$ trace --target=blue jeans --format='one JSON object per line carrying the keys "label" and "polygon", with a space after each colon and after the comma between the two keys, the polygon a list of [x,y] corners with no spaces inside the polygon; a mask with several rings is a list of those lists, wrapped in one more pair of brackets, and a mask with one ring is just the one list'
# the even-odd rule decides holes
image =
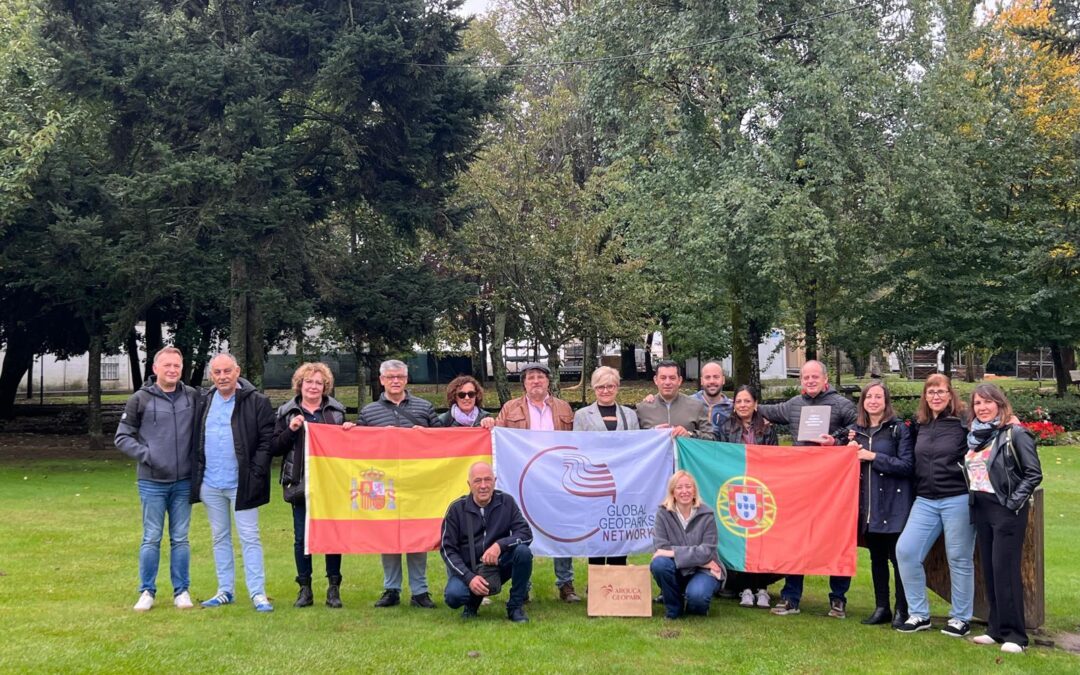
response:
{"label": "blue jeans", "polygon": [[[788,601],[797,606],[800,604],[804,585],[804,575],[786,575],[785,583],[781,591],[781,598]],[[829,576],[830,589],[829,598],[833,600],[846,601],[846,592],[850,589],[851,577]]]}
{"label": "blue jeans", "polygon": [[974,566],[973,561],[975,529],[971,523],[967,494],[947,498],[934,500],[917,497],[912,507],[905,527],[896,545],[896,554],[910,615],[929,618],[930,609],[926,586],[926,577],[923,562],[939,536],[944,532],[946,554],[951,580],[951,617],[969,622],[973,612],[974,590]]}
{"label": "blue jeans", "polygon": [[[291,504],[293,516],[294,538],[294,556],[297,572],[296,582],[301,585],[311,585],[313,571],[312,556],[305,553],[306,504],[303,502]],[[325,568],[327,577],[331,583],[341,584],[341,554],[325,554]]]}
{"label": "blue jeans", "polygon": [[652,560],[650,567],[653,576],[661,590],[666,611],[666,617],[674,619],[682,615],[685,601],[685,611],[691,614],[706,615],[712,598],[720,582],[710,574],[699,569],[691,575],[684,575],[677,568],[673,558],[665,557],[657,557]]}
{"label": "blue jeans", "polygon": [[218,582],[218,592],[225,591],[235,595],[235,568],[230,521],[235,520],[237,533],[240,540],[247,589],[250,597],[265,593],[265,581],[263,557],[258,524],[258,508],[235,511],[236,488],[224,489],[213,488],[204,483],[201,488],[200,496],[206,507],[212,536],[213,552]]}
{"label": "blue jeans", "polygon": [[[407,562],[410,593],[415,596],[428,592],[428,586],[426,575],[427,552],[405,554]],[[401,554],[382,554],[381,559],[384,572],[384,590],[395,590],[400,592],[402,587],[402,573]]]}
{"label": "blue jeans", "polygon": [[556,587],[560,588],[568,583],[573,583],[574,577],[573,558],[553,558],[553,564],[556,581]]}
{"label": "blue jeans", "polygon": [[188,590],[190,583],[189,565],[190,561],[190,547],[188,537],[191,513],[190,492],[190,480],[186,479],[179,481],[167,483],[142,479],[137,481],[138,490],[142,507],[143,535],[139,555],[140,593],[147,590],[156,595],[156,582],[160,557],[160,546],[167,513],[168,517],[170,548],[170,575],[174,596]]}
{"label": "blue jeans", "polygon": [[[525,544],[519,544],[512,549],[501,554],[498,562],[500,577],[503,582],[511,579],[511,586],[507,603],[508,610],[522,607],[526,599],[533,566],[533,556],[530,548]],[[449,608],[455,609],[467,604],[474,609],[479,607],[483,597],[473,594],[462,576],[448,575],[447,585],[444,594],[444,601]]]}

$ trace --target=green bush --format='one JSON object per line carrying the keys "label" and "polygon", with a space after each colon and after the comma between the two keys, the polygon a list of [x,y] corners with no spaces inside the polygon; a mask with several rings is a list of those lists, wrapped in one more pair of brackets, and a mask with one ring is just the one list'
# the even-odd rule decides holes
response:
{"label": "green bush", "polygon": [[1043,395],[1014,392],[1008,394],[1017,416],[1022,422],[1031,422],[1047,420],[1062,426],[1068,431],[1080,431],[1080,396],[1069,394],[1062,398],[1051,395]]}

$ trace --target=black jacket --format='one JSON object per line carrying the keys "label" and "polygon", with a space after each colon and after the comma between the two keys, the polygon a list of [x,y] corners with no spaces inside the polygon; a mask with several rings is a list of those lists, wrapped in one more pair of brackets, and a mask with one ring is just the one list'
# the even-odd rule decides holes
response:
{"label": "black jacket", "polygon": [[[281,405],[277,411],[276,422],[271,447],[272,456],[283,456],[279,482],[284,486],[296,485],[304,480],[304,449],[305,435],[302,427],[296,432],[289,427],[291,421],[295,416],[304,414],[300,404],[302,398],[298,395]],[[324,396],[320,407],[322,423],[340,425],[344,423],[346,412],[345,406],[332,397]],[[304,500],[301,492],[300,501]]]}
{"label": "black jacket", "polygon": [[1030,433],[1020,425],[1012,425],[998,430],[990,440],[993,444],[987,463],[988,476],[999,502],[1008,509],[1018,512],[1024,505],[1042,480],[1041,465],[1034,440]]}
{"label": "black jacket", "polygon": [[[443,427],[459,427],[464,426],[455,421],[450,410],[438,415],[439,425]],[[476,419],[472,425],[472,427],[480,427],[480,420],[492,416],[485,410],[480,408]]]}
{"label": "black jacket", "polygon": [[[907,425],[897,417],[882,423],[871,436],[865,427],[857,425],[850,428],[855,432],[855,439],[861,447],[875,453],[875,458],[869,462],[861,462],[859,518],[860,531],[875,533],[898,533],[903,530],[914,499],[914,488],[912,478],[914,474],[914,440]],[[841,441],[848,442],[845,433]]]}
{"label": "black jacket", "polygon": [[[830,406],[830,421],[828,433],[833,433],[842,428],[850,427],[856,420],[856,410],[854,404],[828,385],[824,390],[813,397],[801,394],[779,404],[760,405],[758,410],[766,419],[775,424],[787,424],[791,426],[792,436],[797,439],[802,410],[805,406]],[[813,445],[814,443],[796,441],[793,445]]]}
{"label": "black jacket", "polygon": [[[717,440],[724,442],[743,444],[743,429],[742,422],[733,412],[722,424],[717,432]],[[761,433],[755,435],[754,445],[765,445],[774,446],[779,445],[775,426],[769,423],[764,423]]]}
{"label": "black jacket", "polygon": [[965,473],[962,467],[967,448],[967,426],[961,417],[940,416],[926,424],[918,425],[916,430],[915,457],[915,484],[916,496],[928,499],[941,499],[965,494],[968,490]]}
{"label": "black jacket", "polygon": [[469,527],[473,531],[475,560],[478,566],[483,552],[493,544],[498,543],[503,553],[519,545],[531,543],[533,537],[531,529],[513,498],[499,490],[494,490],[491,501],[485,508],[485,515],[481,517],[480,510],[470,494],[464,495],[450,504],[443,520],[440,551],[446,565],[448,576],[461,576],[467,585],[476,575],[469,552],[468,539]]}
{"label": "black jacket", "polygon": [[424,427],[436,427],[440,426],[435,410],[431,403],[424,399],[410,395],[406,390],[404,400],[399,404],[395,404],[387,399],[385,393],[381,394],[378,400],[366,405],[361,409],[357,423],[359,426],[411,428],[418,425]]}
{"label": "black jacket", "polygon": [[[270,448],[274,430],[274,414],[269,399],[244,378],[239,378],[236,400],[231,421],[233,442],[238,464],[238,482],[235,510],[246,510],[268,503],[270,492],[270,471],[272,460]],[[191,502],[200,502],[200,493],[205,467],[205,425],[211,402],[216,389],[212,387],[207,389],[200,389],[197,401],[195,429],[193,443]]]}

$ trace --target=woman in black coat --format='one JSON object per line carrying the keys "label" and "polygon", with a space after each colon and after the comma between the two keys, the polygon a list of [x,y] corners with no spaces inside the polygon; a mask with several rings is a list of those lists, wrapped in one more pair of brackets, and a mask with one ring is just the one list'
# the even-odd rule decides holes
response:
{"label": "woman in black coat", "polygon": [[985,588],[989,606],[987,633],[972,640],[980,645],[1001,644],[1001,650],[1008,653],[1021,653],[1029,643],[1025,627],[1023,582],[1021,572],[1021,561],[1031,495],[1042,480],[1041,466],[1032,435],[1019,424],[1010,424],[1013,414],[1011,405],[1000,388],[989,383],[976,386],[971,400],[974,417],[968,437],[968,451],[964,457],[965,473],[968,480],[971,508],[976,530],[976,541],[981,554]]}
{"label": "woman in black coat", "polygon": [[[847,431],[849,445],[859,448],[857,457],[860,461],[859,534],[870,553],[876,609],[861,623],[871,625],[892,622],[896,628],[907,620],[907,603],[896,559],[896,543],[903,529],[914,498],[912,478],[914,470],[914,441],[906,424],[895,415],[887,387],[881,382],[871,382],[862,389],[857,410],[857,423]],[[889,562],[893,565],[896,590],[895,616],[890,610]]]}
{"label": "woman in black coat", "polygon": [[494,418],[481,407],[483,399],[484,390],[478,381],[470,375],[460,375],[452,380],[447,386],[446,395],[449,410],[439,416],[439,421],[442,427],[481,427],[490,428],[494,426]]}

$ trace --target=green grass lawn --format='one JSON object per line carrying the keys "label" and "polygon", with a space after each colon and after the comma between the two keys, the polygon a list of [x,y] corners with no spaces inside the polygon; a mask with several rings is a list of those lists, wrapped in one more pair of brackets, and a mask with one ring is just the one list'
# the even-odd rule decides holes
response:
{"label": "green grass lawn", "polygon": [[[440,608],[432,612],[404,607],[376,610],[371,606],[381,590],[381,568],[375,556],[350,556],[344,561],[343,611],[320,605],[326,582],[318,580],[316,607],[294,610],[291,516],[275,485],[273,502],[260,511],[269,591],[277,610],[270,615],[258,615],[246,601],[217,610],[176,611],[170,604],[166,544],[159,576],[159,606],[144,615],[135,613],[140,516],[132,463],[115,452],[91,459],[15,460],[0,450],[0,621],[0,672],[240,671],[245,672],[391,671],[663,672],[677,669],[749,672],[893,671],[976,672],[996,667],[1006,671],[1078,672],[1080,657],[1059,649],[1033,648],[1026,655],[1004,658],[1000,651],[929,632],[911,635],[857,623],[872,610],[873,599],[865,551],[849,599],[849,619],[828,619],[826,579],[808,578],[801,616],[775,617],[764,611],[740,609],[733,601],[717,601],[707,618],[669,622],[653,619],[588,619],[583,606],[557,603],[551,562],[537,560],[529,625],[512,625],[504,619],[504,595],[482,610],[480,620],[465,624],[440,601],[446,573],[436,552],[429,555],[429,579]],[[1075,555],[1080,526],[1080,447],[1066,446],[1041,449],[1046,473],[1046,582],[1048,618],[1044,638],[1075,630],[1080,613],[1080,570]],[[216,591],[205,510],[197,504],[192,518],[192,595],[199,601]],[[578,590],[585,588],[585,561],[577,561]],[[948,606],[938,599],[932,606],[935,617],[944,616]]]}

